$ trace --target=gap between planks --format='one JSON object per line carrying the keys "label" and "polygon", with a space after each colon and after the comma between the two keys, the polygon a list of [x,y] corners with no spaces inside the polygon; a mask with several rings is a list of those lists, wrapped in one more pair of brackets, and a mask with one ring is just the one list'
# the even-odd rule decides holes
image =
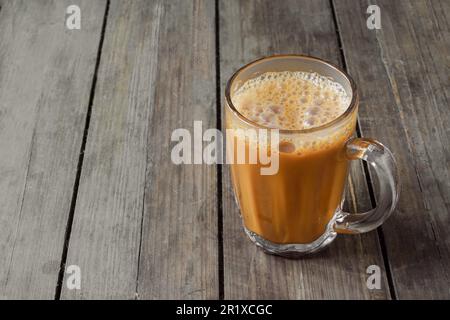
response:
{"label": "gap between planks", "polygon": [[[223,239],[223,217],[222,194],[222,165],[217,163],[217,192],[218,230],[218,269],[219,291],[219,300],[224,300],[224,262]],[[219,0],[215,0],[215,47],[216,81],[216,126],[219,131],[222,131],[222,127],[221,84],[220,61],[220,25],[219,4]],[[224,154],[224,150],[222,149],[222,155]]]}
{"label": "gap between planks", "polygon": [[93,103],[97,81],[97,77],[102,53],[104,38],[106,27],[110,4],[110,0],[107,0],[103,20],[97,55],[96,61],[90,93],[88,107],[80,150],[76,174],[68,219],[65,234],[62,254],[57,284],[55,290],[55,300],[60,300],[62,290],[62,286],[67,258],[68,251],[76,204],[81,173],[83,165],[84,155],[90,123]]}
{"label": "gap between planks", "polygon": [[[381,227],[378,227],[376,230],[384,264],[387,279],[389,288],[389,292],[392,300],[397,300],[397,296],[396,293],[390,265],[383,231]],[[342,64],[343,69],[348,73],[347,63],[345,55],[345,52],[337,19],[336,8],[335,10],[334,0],[329,0],[333,21],[335,27],[336,33]],[[372,208],[376,207],[376,200],[374,191],[374,187],[371,176],[369,170],[367,162],[363,161],[363,165],[364,175],[366,182],[369,194],[369,196]],[[362,131],[360,125],[359,117],[357,117],[356,132],[357,137],[362,138]]]}

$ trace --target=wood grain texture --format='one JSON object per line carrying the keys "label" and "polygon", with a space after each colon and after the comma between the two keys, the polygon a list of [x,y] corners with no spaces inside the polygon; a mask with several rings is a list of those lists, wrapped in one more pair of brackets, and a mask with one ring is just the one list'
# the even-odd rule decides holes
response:
{"label": "wood grain texture", "polygon": [[175,299],[217,299],[219,295],[217,221],[217,173],[215,165],[174,165],[170,158],[170,149],[176,143],[170,143],[171,132],[177,128],[188,128],[192,133],[193,121],[203,121],[203,130],[216,127],[216,97],[214,1],[197,0],[193,1],[176,0],[178,1],[164,1],[163,16],[159,37],[158,56],[158,65],[156,76],[154,106],[148,138],[148,155],[147,180],[144,207],[143,232],[138,291],[139,298],[144,299],[170,298]]}
{"label": "wood grain texture", "polygon": [[75,214],[67,264],[79,265],[82,272],[82,289],[78,291],[63,290],[63,298],[214,298],[218,297],[217,262],[217,215],[216,172],[214,166],[198,165],[174,165],[170,160],[172,130],[179,128],[192,128],[193,120],[203,120],[204,127],[215,127],[214,16],[214,3],[210,1],[111,1],[91,121]]}
{"label": "wood grain texture", "polygon": [[[52,299],[55,293],[67,222],[88,104],[101,30],[101,23],[106,1],[42,1],[1,1],[0,22],[0,228],[0,298],[19,299]],[[82,29],[70,31],[65,27],[65,10],[71,4],[76,4],[85,9]]]}
{"label": "wood grain texture", "polygon": [[449,93],[450,81],[448,76],[450,44],[449,22],[450,6],[449,1],[370,1],[381,8],[381,30],[368,30],[365,21],[368,2],[363,0],[355,7],[355,1],[336,1],[335,4],[345,52],[349,68],[359,85],[362,98],[360,117],[363,134],[375,137],[386,144],[393,151],[400,169],[402,188],[397,210],[383,227],[396,292],[399,299],[450,299],[450,237],[449,233],[450,175],[450,130]]}
{"label": "wood grain texture", "polygon": [[[234,201],[228,168],[225,168],[223,181],[224,251],[224,289],[225,299],[245,298],[258,299],[381,299],[390,297],[384,271],[382,281],[382,290],[368,290],[366,286],[366,268],[374,263],[384,269],[376,232],[360,236],[341,236],[326,250],[308,259],[296,260],[289,260],[264,254],[248,240],[243,232],[238,210]],[[229,77],[240,66],[262,56],[273,54],[300,53],[317,56],[328,60],[336,64],[341,64],[339,48],[330,3],[325,1],[220,1],[220,52],[222,89]],[[351,203],[348,207],[361,211],[371,207],[361,165],[354,165],[352,171],[353,197],[358,203]]]}

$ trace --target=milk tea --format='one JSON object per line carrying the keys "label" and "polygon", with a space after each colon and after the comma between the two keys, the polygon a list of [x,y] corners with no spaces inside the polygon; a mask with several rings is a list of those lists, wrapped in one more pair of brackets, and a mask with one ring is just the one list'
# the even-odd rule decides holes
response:
{"label": "milk tea", "polygon": [[[299,243],[311,243],[323,234],[336,209],[340,206],[349,164],[344,151],[345,142],[351,136],[355,126],[356,112],[345,123],[325,133],[295,133],[291,131],[285,131],[280,135],[279,152],[279,171],[274,175],[260,175],[260,164],[231,164],[231,170],[233,182],[245,227],[265,239],[278,244]],[[265,73],[244,83],[236,92],[232,93],[232,102],[239,113],[256,124],[263,127],[292,130],[302,130],[323,126],[341,116],[348,109],[351,99],[341,85],[316,73],[286,71]],[[227,114],[226,126],[233,129],[237,126],[232,114]],[[256,144],[246,143],[246,148],[259,148]]]}

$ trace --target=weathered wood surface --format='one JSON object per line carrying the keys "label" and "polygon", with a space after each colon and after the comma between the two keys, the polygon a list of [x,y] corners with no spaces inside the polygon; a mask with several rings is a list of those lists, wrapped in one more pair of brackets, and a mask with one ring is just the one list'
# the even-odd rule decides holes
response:
{"label": "weathered wood surface", "polygon": [[[0,2],[0,211],[0,298],[27,298],[54,299],[66,229],[89,98],[101,29],[101,18],[105,9],[105,1],[4,1]],[[84,12],[84,23],[82,30],[68,31],[64,24],[66,7],[74,3],[83,8],[90,8]]]}
{"label": "weathered wood surface", "polygon": [[[383,269],[383,260],[379,249],[377,233],[373,232],[362,236],[340,236],[330,248],[310,259],[290,260],[267,255],[255,247],[246,237],[243,231],[238,209],[234,201],[232,187],[227,168],[225,167],[223,181],[223,220],[224,270],[224,299],[231,299],[313,299],[343,299],[347,298],[360,299],[368,298],[372,299],[389,298],[389,289],[383,271],[382,290],[369,290],[366,286],[366,268],[374,263]],[[246,63],[265,55],[285,53],[300,53],[318,56],[337,64],[342,64],[331,7],[329,1],[220,1],[220,52],[222,89],[234,70]],[[358,202],[349,206],[358,210],[370,208],[370,203],[361,166],[354,166],[352,174],[353,196]]]}
{"label": "weathered wood surface", "polygon": [[450,182],[450,124],[449,97],[450,80],[448,74],[449,69],[450,35],[449,25],[450,17],[450,3],[446,1],[370,1],[381,8],[381,30],[367,30],[365,13],[369,2],[335,1],[340,32],[349,69],[359,86],[362,98],[360,113],[360,118],[363,135],[375,137],[386,144],[393,151],[400,169],[402,188],[398,208],[392,217],[383,227],[389,261],[397,297],[401,299],[434,298],[450,299],[450,236],[449,232]]}
{"label": "weathered wood surface", "polygon": [[218,298],[217,215],[216,170],[214,166],[200,165],[175,166],[170,160],[171,134],[175,128],[192,128],[194,120],[202,120],[205,128],[216,127],[214,24],[214,1],[122,1],[114,0],[110,5],[87,144],[76,207],[67,263],[80,265],[83,277],[81,290],[64,290],[62,298],[124,298],[128,299],[169,298]]}
{"label": "weathered wood surface", "polygon": [[[71,231],[66,265],[78,265],[81,269],[81,290],[68,290],[63,281],[61,299],[117,298],[132,299],[169,298],[364,299],[450,298],[450,253],[449,219],[450,187],[449,102],[450,3],[446,1],[369,1],[381,8],[382,29],[377,31],[366,29],[368,1],[332,0],[241,1],[233,0],[214,0],[128,1],[111,0],[35,1],[0,0],[0,298],[54,298],[62,259],[65,233]],[[172,129],[192,127],[194,120],[202,120],[204,129],[218,126],[216,108],[216,76],[219,80],[221,101],[225,83],[237,68],[259,57],[278,53],[302,53],[321,57],[341,66],[345,65],[358,84],[361,93],[360,124],[362,135],[375,137],[391,148],[397,158],[401,173],[402,190],[398,209],[382,228],[382,239],[374,232],[360,236],[340,236],[331,247],[310,259],[288,260],[264,254],[246,239],[232,194],[228,169],[207,165],[173,165],[170,159]],[[362,211],[372,206],[361,164],[354,163],[346,205],[353,211]],[[82,7],[82,30],[68,31],[64,25],[65,11],[71,3]],[[83,161],[79,161],[97,57],[100,61]],[[382,268],[382,290],[368,290],[366,268],[374,263]],[[76,199],[72,225],[69,214],[74,191]],[[109,2],[105,33],[101,39],[102,25]],[[388,275],[392,277],[393,287],[388,286]],[[81,170],[78,190],[75,182]],[[383,262],[382,248],[388,260]],[[98,58],[99,43],[103,50]]]}

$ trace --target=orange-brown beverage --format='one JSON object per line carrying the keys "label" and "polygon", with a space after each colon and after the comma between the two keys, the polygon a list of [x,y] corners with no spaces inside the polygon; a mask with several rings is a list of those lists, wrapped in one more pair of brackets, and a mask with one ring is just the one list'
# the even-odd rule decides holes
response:
{"label": "orange-brown beverage", "polygon": [[[362,233],[375,229],[385,221],[394,210],[398,197],[398,174],[393,156],[387,148],[375,140],[363,138],[351,138],[356,124],[358,97],[355,84],[344,71],[320,59],[296,55],[285,55],[265,58],[251,63],[237,71],[228,82],[225,92],[226,102],[227,156],[232,163],[231,170],[234,189],[243,220],[246,233],[254,243],[271,253],[288,256],[299,256],[312,253],[326,246],[340,233]],[[376,208],[364,213],[352,214],[342,211],[341,206],[350,160],[365,160],[371,165],[379,181],[379,194]],[[266,148],[272,160],[269,174],[264,170],[268,165],[261,156]],[[269,134],[260,134],[266,131],[277,132],[275,140],[268,139]],[[235,162],[242,149],[247,161]],[[256,129],[262,139],[245,132]],[[251,161],[251,154],[258,154],[257,161]]]}
{"label": "orange-brown beverage", "polygon": [[[279,147],[279,169],[275,175],[261,175],[261,164],[233,164],[231,168],[235,189],[246,228],[263,238],[277,244],[299,243],[304,244],[311,243],[324,234],[330,221],[341,203],[349,162],[345,156],[343,146],[352,133],[355,125],[355,117],[350,117],[347,123],[325,136],[313,133],[308,136],[281,135]],[[266,127],[290,130],[299,130],[315,128],[331,122],[343,114],[348,107],[351,99],[341,85],[316,73],[288,71],[267,72],[247,81],[233,94],[232,101],[238,112],[251,121]],[[258,148],[258,144],[247,142],[245,148]],[[227,124],[227,128],[234,128],[232,117]]]}

